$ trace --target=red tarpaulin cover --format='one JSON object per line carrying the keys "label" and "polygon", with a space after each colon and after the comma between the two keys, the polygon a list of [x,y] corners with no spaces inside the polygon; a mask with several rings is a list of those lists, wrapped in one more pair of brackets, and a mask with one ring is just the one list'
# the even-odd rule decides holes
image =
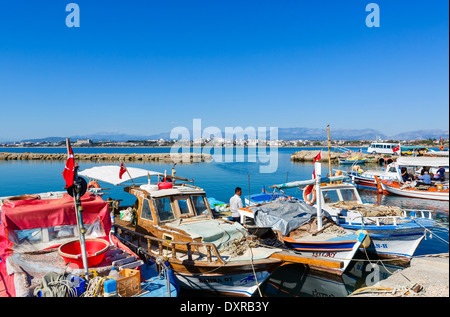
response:
{"label": "red tarpaulin cover", "polygon": [[[8,278],[6,273],[5,262],[6,258],[10,252],[10,249],[13,244],[8,240],[7,231],[52,227],[63,225],[77,225],[77,217],[73,198],[66,193],[63,198],[57,199],[32,199],[7,202],[1,208],[0,241],[0,254],[1,258],[0,267],[0,279],[4,280],[5,284],[13,284],[13,280]],[[109,233],[111,228],[111,219],[107,202],[100,197],[88,192],[81,198],[81,204],[83,208],[82,216],[84,224],[92,224],[98,217],[102,224],[106,237]],[[10,291],[14,292],[13,288],[7,287]],[[9,295],[14,297],[14,294]]]}

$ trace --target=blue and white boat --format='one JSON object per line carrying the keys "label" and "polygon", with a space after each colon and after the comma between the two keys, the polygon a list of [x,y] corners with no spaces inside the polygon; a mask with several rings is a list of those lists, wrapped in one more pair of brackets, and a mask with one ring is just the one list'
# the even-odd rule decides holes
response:
{"label": "blue and white boat", "polygon": [[293,200],[295,201],[299,200],[295,197],[287,195],[282,193],[276,192],[270,193],[266,191],[264,187],[263,188],[261,192],[261,193],[249,195],[244,196],[244,201],[246,206],[248,206],[262,204],[268,203],[281,200]]}
{"label": "blue and white boat", "polygon": [[[323,258],[336,259],[343,262],[343,266],[339,268],[327,268],[310,265],[313,269],[329,272],[335,274],[342,275],[358,250],[365,245],[368,245],[367,232],[361,230],[357,232],[353,232],[342,228],[336,225],[328,214],[323,212],[320,205],[315,208],[301,201],[295,200],[280,200],[246,207],[239,210],[241,217],[241,222],[257,229],[253,228],[254,233],[269,228],[276,233],[278,240],[290,249],[298,251],[302,254],[317,258]],[[316,179],[304,182],[310,184],[316,182]],[[322,179],[323,182],[329,182],[331,179]]]}
{"label": "blue and white boat", "polygon": [[[353,184],[339,182],[320,186],[320,189],[316,205],[320,204],[338,225],[345,229],[355,232],[359,230],[364,230],[368,233],[371,242],[366,251],[375,253],[380,257],[394,258],[409,261],[420,243],[435,225],[431,212],[427,211],[418,212],[403,210],[397,207],[389,206],[385,206],[363,203],[359,194],[356,188]],[[300,186],[307,185],[305,182],[293,182],[285,184],[277,185],[273,186],[278,189],[292,188]],[[323,178],[320,183],[324,183]]]}

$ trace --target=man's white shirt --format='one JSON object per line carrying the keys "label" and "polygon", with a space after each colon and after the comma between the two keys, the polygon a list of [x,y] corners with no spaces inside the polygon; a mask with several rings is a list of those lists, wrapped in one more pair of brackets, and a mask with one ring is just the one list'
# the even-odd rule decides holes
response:
{"label": "man's white shirt", "polygon": [[239,195],[235,194],[234,196],[230,198],[230,206],[231,216],[234,217],[239,217],[240,215],[238,211],[238,209],[243,207],[243,203],[241,198]]}

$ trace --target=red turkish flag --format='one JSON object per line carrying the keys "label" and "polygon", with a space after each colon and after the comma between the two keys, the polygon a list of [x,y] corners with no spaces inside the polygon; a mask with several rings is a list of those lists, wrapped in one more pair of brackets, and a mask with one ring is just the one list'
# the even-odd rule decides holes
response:
{"label": "red turkish flag", "polygon": [[73,185],[74,177],[75,173],[74,166],[75,168],[74,155],[71,146],[69,146],[69,151],[68,158],[66,162],[65,168],[63,172],[63,176],[65,180],[66,184],[65,190],[66,189]]}
{"label": "red turkish flag", "polygon": [[119,179],[122,179],[123,174],[127,171],[127,170],[124,164],[123,163],[122,161],[120,168],[119,175]]}
{"label": "red turkish flag", "polygon": [[398,144],[397,146],[393,148],[393,152],[395,152],[400,150],[400,146]]}
{"label": "red turkish flag", "polygon": [[[314,185],[308,185],[306,189],[306,195],[308,195],[310,194],[312,190]],[[314,163],[320,160],[321,158],[321,151],[320,151],[317,156],[314,157],[314,159],[313,163]],[[312,179],[314,179],[316,178],[315,171],[315,167],[313,170]]]}

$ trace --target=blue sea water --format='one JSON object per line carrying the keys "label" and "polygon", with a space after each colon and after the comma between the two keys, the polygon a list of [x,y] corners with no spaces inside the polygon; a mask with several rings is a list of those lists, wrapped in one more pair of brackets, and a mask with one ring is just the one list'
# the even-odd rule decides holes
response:
{"label": "blue sea water", "polygon": [[[244,195],[260,192],[264,185],[267,189],[270,185],[283,183],[289,181],[310,179],[313,168],[312,163],[299,163],[291,162],[290,157],[295,151],[313,149],[312,148],[277,148],[277,170],[272,173],[260,173],[260,167],[267,166],[267,162],[249,161],[247,148],[241,155],[240,149],[230,162],[205,162],[176,165],[176,175],[192,179],[196,185],[205,189],[208,197],[213,197],[218,200],[228,202],[237,186],[241,187]],[[367,285],[374,269],[366,262],[355,261],[348,271],[353,272],[338,278],[310,271],[301,266],[285,266],[276,271],[262,288],[267,296],[322,296],[326,296],[330,290],[336,290],[333,296],[345,296],[357,287]],[[62,175],[65,161],[0,161],[0,197],[63,190],[65,184]],[[424,240],[416,251],[416,255],[432,254],[448,252],[448,241],[449,203],[429,200],[405,198],[390,195],[379,197],[373,190],[359,190],[363,201],[373,203],[381,200],[382,204],[393,205],[409,209],[433,210],[435,218],[443,228],[433,229],[434,238]],[[171,148],[74,148],[74,153],[169,153]],[[109,184],[100,184],[108,189],[105,198],[123,199],[122,205],[134,203],[135,197],[124,192],[121,186],[115,187]],[[9,148],[0,150],[4,152],[66,153],[66,148]],[[156,163],[130,163],[126,167],[138,167],[161,172],[171,173],[172,164]],[[384,264],[377,269],[378,278],[387,277],[396,267],[388,268]],[[84,162],[79,162],[81,170],[106,163]],[[286,192],[293,196],[301,197],[301,192],[297,189],[291,189]],[[328,164],[322,164],[322,176],[328,172]],[[366,164],[366,168],[381,168],[378,164],[370,165]],[[320,291],[320,285],[330,285],[324,289]],[[339,169],[339,165],[333,165],[332,169]],[[309,283],[316,286],[309,290]],[[447,243],[443,243],[438,237],[444,239]]]}

